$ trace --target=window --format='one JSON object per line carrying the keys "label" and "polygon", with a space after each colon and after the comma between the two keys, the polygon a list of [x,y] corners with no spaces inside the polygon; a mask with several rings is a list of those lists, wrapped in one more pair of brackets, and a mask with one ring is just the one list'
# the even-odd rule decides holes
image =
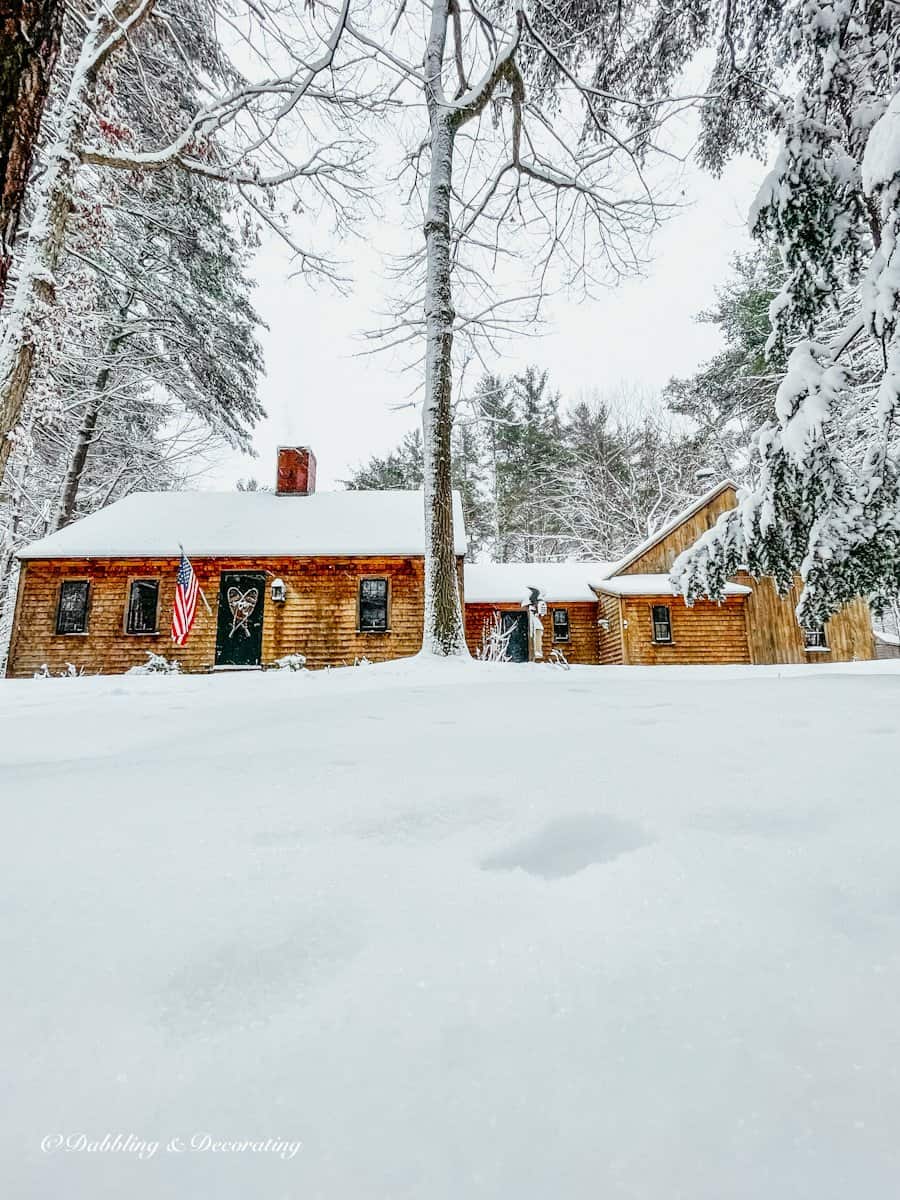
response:
{"label": "window", "polygon": [[383,578],[366,578],[359,581],[359,630],[363,632],[385,632],[388,628],[388,581]]}
{"label": "window", "polygon": [[670,608],[664,605],[653,605],[652,610],[652,619],[653,641],[657,643],[672,643],[671,617]]}
{"label": "window", "polygon": [[814,627],[807,627],[803,629],[805,648],[808,650],[828,650],[827,639],[824,627],[820,626]]}
{"label": "window", "polygon": [[126,616],[126,632],[130,634],[148,634],[157,632],[157,617],[159,590],[159,579],[140,579],[131,581]]}
{"label": "window", "polygon": [[567,609],[559,609],[555,608],[553,611],[553,640],[556,642],[569,642],[569,615]]}
{"label": "window", "polygon": [[86,632],[87,626],[89,591],[89,580],[66,580],[61,582],[57,615],[56,630],[58,634],[78,634]]}

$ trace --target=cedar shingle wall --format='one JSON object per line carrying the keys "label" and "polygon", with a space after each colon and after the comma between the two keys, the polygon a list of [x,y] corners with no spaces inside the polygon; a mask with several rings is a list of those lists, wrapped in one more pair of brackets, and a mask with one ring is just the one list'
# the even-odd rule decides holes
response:
{"label": "cedar shingle wall", "polygon": [[715,524],[721,514],[735,507],[737,500],[735,489],[729,487],[714,497],[702,508],[674,529],[656,545],[652,546],[633,563],[623,570],[621,574],[649,574],[668,573],[678,555],[691,546],[705,532]]}
{"label": "cedar shingle wall", "polygon": [[[734,580],[751,586],[752,594],[746,601],[746,619],[750,661],[761,664],[870,659],[876,654],[870,612],[864,601],[858,599],[845,606],[826,626],[829,649],[828,653],[806,652],[803,633],[796,620],[795,609],[800,594],[796,585],[788,596],[780,598],[771,579],[755,581],[741,573]],[[734,508],[737,502],[735,490],[727,488],[628,567],[621,574],[668,573],[678,555],[691,546],[707,530],[713,526],[722,513]],[[717,661],[744,661],[730,659]]]}
{"label": "cedar shingle wall", "polygon": [[786,596],[780,597],[771,579],[754,580],[744,573],[736,578],[752,588],[752,594],[747,601],[747,622],[752,662],[762,664],[867,660],[876,657],[870,610],[863,600],[857,599],[844,606],[825,626],[828,652],[806,651],[803,632],[797,621],[795,611],[800,595],[800,584],[795,584]]}
{"label": "cedar shingle wall", "polygon": [[[689,609],[680,598],[662,595],[655,597],[621,597],[624,632],[624,662],[634,665],[750,663],[750,657],[744,611],[744,596],[729,597],[720,605],[710,601],[698,601]],[[673,640],[671,644],[655,644],[652,639],[652,606],[665,604],[670,608]]]}
{"label": "cedar shingle wall", "polygon": [[624,663],[623,634],[621,620],[620,601],[618,597],[601,593],[599,599],[599,617],[608,621],[608,629],[599,629],[599,661],[605,665],[618,665]]}
{"label": "cedar shingle wall", "polygon": [[[212,614],[198,600],[197,619],[186,647],[174,648],[169,634],[178,559],[29,561],[21,577],[17,617],[9,656],[8,675],[29,676],[46,663],[53,672],[64,670],[68,662],[91,673],[119,673],[145,661],[148,649],[180,661],[185,671],[201,671],[214,664],[219,573],[232,570],[269,571],[287,584],[287,602],[278,606],[271,601],[268,576],[265,591],[262,660],[265,665],[288,653],[305,653],[311,668],[351,663],[360,656],[376,662],[417,653],[422,643],[424,568],[422,558],[192,559],[198,580],[210,603]],[[390,579],[390,634],[363,634],[357,632],[358,581],[362,575],[380,575]],[[155,577],[161,579],[157,635],[128,635],[123,630],[129,580]],[[67,578],[91,579],[88,632],[83,635],[56,635],[55,628],[60,581]]]}
{"label": "cedar shingle wall", "polygon": [[[597,628],[597,605],[591,602],[549,603],[546,617],[542,618],[544,629],[543,650],[546,659],[554,647],[560,649],[569,663],[588,664],[597,664],[599,660]],[[467,604],[465,610],[466,638],[470,652],[474,655],[481,647],[484,628],[490,625],[495,613],[503,611],[514,612],[523,612],[521,605],[513,603],[493,604]],[[569,642],[553,642],[553,623],[552,612],[553,608],[565,608],[569,615]]]}

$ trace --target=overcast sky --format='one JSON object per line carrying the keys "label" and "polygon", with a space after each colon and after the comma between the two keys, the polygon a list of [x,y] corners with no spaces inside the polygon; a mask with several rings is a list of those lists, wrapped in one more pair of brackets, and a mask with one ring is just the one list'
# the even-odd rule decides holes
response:
{"label": "overcast sky", "polygon": [[[413,407],[395,408],[407,401],[415,381],[385,357],[361,357],[361,331],[376,324],[386,296],[378,255],[370,248],[350,245],[345,249],[354,277],[352,296],[343,297],[323,288],[312,292],[302,280],[287,278],[289,267],[283,247],[267,244],[256,260],[256,306],[269,327],[262,337],[268,374],[262,385],[262,398],[269,416],[256,433],[257,460],[230,453],[202,486],[232,488],[237,479],[252,475],[267,484],[274,480],[274,448],[281,443],[312,445],[319,463],[319,489],[332,487],[372,453],[386,453],[419,419]],[[697,171],[688,172],[683,184],[688,207],[669,220],[652,242],[653,260],[643,278],[630,280],[593,301],[574,303],[558,298],[549,307],[550,322],[542,336],[525,335],[507,344],[507,357],[495,365],[500,372],[516,370],[531,362],[549,370],[552,382],[569,402],[594,389],[611,392],[621,385],[656,392],[672,375],[686,375],[721,345],[716,331],[695,321],[696,313],[712,303],[716,286],[726,279],[732,254],[751,245],[746,233],[746,212],[766,168],[754,160],[734,162],[720,180]]]}

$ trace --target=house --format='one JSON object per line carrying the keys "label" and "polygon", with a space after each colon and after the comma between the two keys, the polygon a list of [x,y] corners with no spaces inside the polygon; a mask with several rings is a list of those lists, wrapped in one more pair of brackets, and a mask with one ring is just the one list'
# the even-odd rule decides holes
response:
{"label": "house", "polygon": [[465,626],[467,643],[472,653],[478,653],[485,637],[496,621],[507,635],[506,652],[511,661],[526,661],[529,657],[528,616],[522,602],[527,602],[531,588],[536,588],[547,601],[547,613],[543,620],[545,658],[554,649],[561,651],[570,663],[599,663],[598,616],[598,598],[590,583],[604,578],[616,564],[606,562],[550,563],[465,564]]}
{"label": "house", "polygon": [[[260,667],[301,652],[311,667],[384,660],[416,654],[422,640],[425,544],[422,494],[414,491],[315,492],[315,459],[308,447],[279,448],[276,492],[134,494],[23,549],[7,674],[28,677],[44,665],[58,673],[70,663],[89,672],[118,673],[145,662],[148,651],[177,657],[185,671]],[[556,650],[572,663],[607,664],[808,662],[873,658],[875,649],[869,610],[860,599],[848,605],[821,630],[801,630],[794,613],[797,596],[779,597],[770,581],[738,577],[728,585],[723,602],[699,601],[689,608],[667,580],[674,559],[736,502],[735,487],[728,482],[718,485],[618,563],[463,564],[466,546],[460,499],[454,496],[455,551],[464,600],[467,643],[474,654],[495,622],[509,632],[508,655],[515,661],[530,657],[526,608],[530,589],[537,588],[546,602],[544,657]],[[181,544],[191,560],[204,596],[186,646],[174,650],[169,630]]]}
{"label": "house", "polygon": [[513,630],[509,642],[510,658],[527,657],[527,642],[522,650],[520,611],[531,587],[539,589],[546,603],[544,653],[557,648],[569,662],[632,665],[676,664],[785,663],[871,659],[876,655],[869,607],[859,598],[846,606],[821,629],[802,630],[794,614],[799,590],[780,598],[771,580],[740,575],[728,584],[723,602],[699,601],[690,606],[674,592],[667,576],[677,556],[736,504],[736,486],[727,480],[714,487],[618,563],[494,564],[466,567],[466,626],[468,646],[476,653],[493,620]]}
{"label": "house", "polygon": [[[119,673],[147,661],[147,651],[177,658],[185,671],[258,667],[302,651],[311,667],[350,664],[361,658],[376,661],[411,655],[421,648],[424,606],[424,526],[422,494],[414,491],[315,491],[315,455],[307,448],[279,448],[276,492],[136,493],[23,549],[7,674],[28,677],[45,665],[57,673],[69,663],[88,672]],[[202,593],[193,630],[184,647],[174,648],[169,633],[181,544],[191,561]],[[454,521],[460,578],[466,547],[462,509],[454,496]]]}

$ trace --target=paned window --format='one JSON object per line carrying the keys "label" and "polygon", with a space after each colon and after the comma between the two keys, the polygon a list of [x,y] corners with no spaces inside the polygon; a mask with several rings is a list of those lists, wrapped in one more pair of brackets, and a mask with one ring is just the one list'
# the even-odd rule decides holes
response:
{"label": "paned window", "polygon": [[157,618],[159,591],[159,579],[140,579],[132,581],[130,585],[126,621],[126,632],[130,634],[148,634],[157,632]]}
{"label": "paned window", "polygon": [[669,607],[664,605],[653,605],[652,610],[652,619],[653,641],[657,643],[672,643],[671,611]]}
{"label": "paned window", "polygon": [[570,637],[569,624],[569,615],[567,609],[554,608],[553,611],[553,640],[556,642],[568,642]]}
{"label": "paned window", "polygon": [[77,634],[87,632],[89,592],[89,580],[65,580],[61,583],[57,613],[56,630],[58,634]]}
{"label": "paned window", "polygon": [[388,580],[383,578],[363,578],[359,584],[359,631],[369,632],[388,631]]}

